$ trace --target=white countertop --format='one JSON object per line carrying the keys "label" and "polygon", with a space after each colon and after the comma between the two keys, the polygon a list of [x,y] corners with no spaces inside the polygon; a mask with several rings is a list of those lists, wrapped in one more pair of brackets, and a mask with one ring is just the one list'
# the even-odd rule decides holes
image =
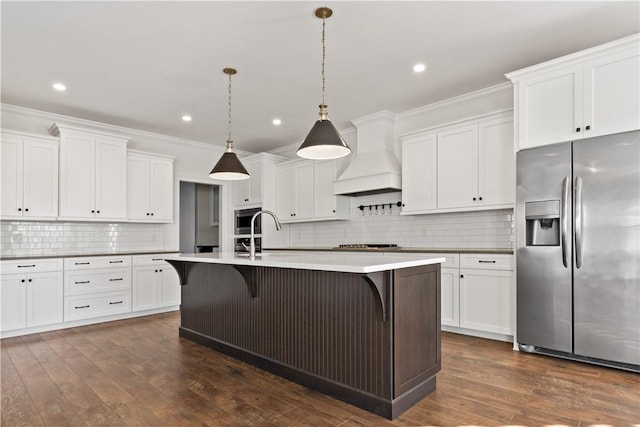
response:
{"label": "white countertop", "polygon": [[330,253],[306,252],[268,253],[259,255],[253,260],[246,256],[242,256],[232,252],[220,252],[218,253],[188,253],[176,255],[167,255],[163,259],[170,260],[235,265],[241,265],[284,268],[357,273],[368,273],[442,263],[446,261],[444,257],[430,257],[426,254],[406,254],[370,253],[346,253],[342,252]]}

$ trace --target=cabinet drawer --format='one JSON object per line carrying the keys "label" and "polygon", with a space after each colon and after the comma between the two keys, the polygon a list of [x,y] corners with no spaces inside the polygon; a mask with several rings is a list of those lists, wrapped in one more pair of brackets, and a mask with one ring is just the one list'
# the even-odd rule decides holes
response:
{"label": "cabinet drawer", "polygon": [[89,294],[99,292],[117,291],[126,290],[130,291],[131,287],[131,270],[128,268],[119,268],[117,269],[87,270],[78,270],[65,273],[65,296]]}
{"label": "cabinet drawer", "polygon": [[137,266],[150,265],[150,266],[157,265],[161,265],[165,266],[169,265],[163,259],[168,256],[176,255],[179,253],[174,253],[154,254],[136,255],[132,256],[132,262],[133,266]]}
{"label": "cabinet drawer", "polygon": [[426,253],[430,257],[437,258],[441,257],[447,260],[441,264],[441,268],[458,268],[460,264],[460,255],[456,253]]}
{"label": "cabinet drawer", "polygon": [[503,254],[460,254],[460,268],[467,268],[491,270],[513,270],[513,255]]}
{"label": "cabinet drawer", "polygon": [[72,270],[92,269],[101,268],[127,267],[131,266],[131,256],[107,256],[103,257],[88,257],[66,258],[64,261],[64,265],[65,271]]}
{"label": "cabinet drawer", "polygon": [[63,260],[59,258],[54,259],[46,259],[24,260],[20,260],[2,261],[1,264],[2,274],[8,274],[29,273],[40,272],[63,271]]}
{"label": "cabinet drawer", "polygon": [[65,297],[64,317],[64,321],[77,320],[110,315],[122,313],[131,312],[131,296],[130,292],[112,292],[110,293],[105,293],[95,296],[79,296]]}

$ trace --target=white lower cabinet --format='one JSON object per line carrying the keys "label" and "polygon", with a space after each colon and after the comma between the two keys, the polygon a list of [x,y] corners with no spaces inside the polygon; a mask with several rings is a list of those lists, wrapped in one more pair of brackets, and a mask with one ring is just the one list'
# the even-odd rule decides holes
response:
{"label": "white lower cabinet", "polygon": [[[513,335],[513,295],[514,289],[513,276],[513,255],[493,255],[489,256],[469,255],[461,255],[460,282],[460,327],[463,328],[505,335]],[[463,268],[466,266],[475,264],[475,268]]]}
{"label": "white lower cabinet", "polygon": [[173,267],[163,260],[162,255],[137,255],[133,257],[132,311],[139,311],[179,305],[181,300],[181,293],[178,274]]}
{"label": "white lower cabinet", "polygon": [[3,261],[0,289],[0,328],[1,332],[40,326],[62,322],[63,318],[63,269],[61,260],[48,259],[40,260],[12,261]]}
{"label": "white lower cabinet", "polygon": [[446,257],[446,262],[441,265],[441,325],[445,327],[447,331],[504,339],[503,336],[510,336],[514,334],[513,322],[514,318],[513,311],[514,292],[513,273],[513,255],[503,254],[447,254],[436,253],[428,255],[435,257]]}
{"label": "white lower cabinet", "polygon": [[65,267],[64,282],[64,320],[69,321],[92,318],[131,312],[131,256],[105,256],[103,257],[88,257],[68,258],[64,260]]}

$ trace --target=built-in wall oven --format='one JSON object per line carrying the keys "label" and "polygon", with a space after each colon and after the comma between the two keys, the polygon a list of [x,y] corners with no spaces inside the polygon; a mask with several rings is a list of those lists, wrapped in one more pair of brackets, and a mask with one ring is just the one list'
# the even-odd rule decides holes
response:
{"label": "built-in wall oven", "polygon": [[[250,237],[236,237],[234,240],[234,252],[244,253],[244,252],[248,253],[249,251],[248,249],[250,245]],[[255,237],[255,245],[256,253],[261,253],[261,237]]]}
{"label": "built-in wall oven", "polygon": [[[251,235],[251,220],[254,214],[260,211],[262,208],[253,208],[251,209],[243,209],[235,211],[235,231],[234,233],[236,236],[241,235]],[[259,215],[255,220],[254,228],[254,232],[256,235],[261,234],[261,218]]]}

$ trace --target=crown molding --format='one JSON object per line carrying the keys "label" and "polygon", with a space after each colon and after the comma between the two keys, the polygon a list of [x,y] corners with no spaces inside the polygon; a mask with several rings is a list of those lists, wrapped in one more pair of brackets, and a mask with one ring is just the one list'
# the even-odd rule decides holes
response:
{"label": "crown molding", "polygon": [[507,81],[499,84],[478,90],[423,106],[397,114],[395,119],[400,120],[427,113],[432,111],[481,98],[487,98],[508,90],[512,90],[513,86],[511,82]]}
{"label": "crown molding", "polygon": [[[173,144],[183,144],[206,149],[217,149],[224,152],[224,147],[199,141],[184,139],[156,133],[93,121],[29,108],[4,103],[0,105],[2,112],[9,112],[19,114],[26,116],[36,117],[52,121],[52,125],[58,122],[63,123],[68,127],[73,127],[80,128],[84,131],[96,131],[102,133],[115,134],[132,139],[136,136],[158,140]],[[240,150],[233,150],[240,155],[249,155],[254,154],[249,152]]]}

